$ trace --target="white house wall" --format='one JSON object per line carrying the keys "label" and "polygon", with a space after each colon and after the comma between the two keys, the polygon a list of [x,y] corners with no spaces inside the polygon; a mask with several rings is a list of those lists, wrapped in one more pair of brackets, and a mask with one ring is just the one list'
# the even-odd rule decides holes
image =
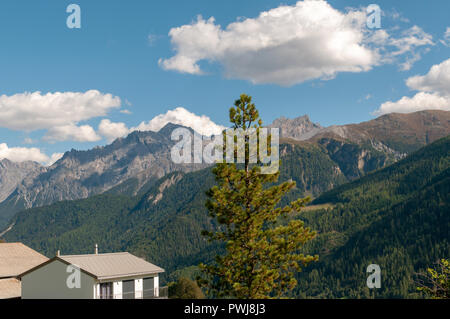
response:
{"label": "white house wall", "polygon": [[94,297],[95,289],[95,279],[81,271],[80,272],[79,288],[69,288],[67,281],[69,277],[73,274],[67,271],[68,265],[58,260],[54,260],[48,264],[41,267],[23,276],[21,282],[23,299],[91,299]]}
{"label": "white house wall", "polygon": [[141,278],[139,279],[135,279],[135,299],[142,299],[143,297],[143,279]]}
{"label": "white house wall", "polygon": [[113,283],[113,289],[114,299],[120,299],[124,298],[122,296],[123,287],[122,289],[122,281],[118,281]]}
{"label": "white house wall", "polygon": [[155,276],[154,279],[155,296],[155,297],[159,297],[159,276]]}

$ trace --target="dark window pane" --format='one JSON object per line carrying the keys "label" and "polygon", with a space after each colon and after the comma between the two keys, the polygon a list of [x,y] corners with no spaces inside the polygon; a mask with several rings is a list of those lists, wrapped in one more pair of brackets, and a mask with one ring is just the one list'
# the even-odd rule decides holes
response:
{"label": "dark window pane", "polygon": [[122,285],[123,289],[123,299],[135,299],[135,284],[134,280],[125,280],[127,281],[123,281]]}
{"label": "dark window pane", "polygon": [[144,278],[143,283],[143,290],[144,290],[143,294],[143,298],[150,298],[154,297],[154,278],[152,277],[148,278]]}

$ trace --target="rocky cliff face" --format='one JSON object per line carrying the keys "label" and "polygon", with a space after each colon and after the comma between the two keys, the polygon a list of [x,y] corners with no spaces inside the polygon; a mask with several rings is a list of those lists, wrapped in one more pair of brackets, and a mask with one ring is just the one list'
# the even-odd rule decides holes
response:
{"label": "rocky cliff face", "polygon": [[280,136],[286,138],[292,138],[298,140],[305,140],[311,137],[320,132],[321,129],[324,129],[319,124],[311,122],[307,114],[293,119],[290,119],[283,117],[276,119],[267,127],[280,128]]}
{"label": "rocky cliff face", "polygon": [[29,161],[19,163],[13,162],[7,159],[2,159],[0,162],[0,202],[4,201],[17,187],[25,179],[32,179],[38,175],[46,170],[46,168],[39,164],[35,162]]}

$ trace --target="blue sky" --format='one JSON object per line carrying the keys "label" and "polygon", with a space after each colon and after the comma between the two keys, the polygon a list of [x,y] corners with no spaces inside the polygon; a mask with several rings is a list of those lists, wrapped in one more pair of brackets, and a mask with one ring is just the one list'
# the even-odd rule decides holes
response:
{"label": "blue sky", "polygon": [[[36,155],[37,150],[48,157],[72,149],[86,149],[106,144],[112,137],[99,131],[101,120],[119,124],[120,128],[129,130],[180,106],[197,115],[204,115],[219,125],[227,125],[229,105],[243,92],[252,95],[265,124],[280,116],[293,117],[308,114],[312,120],[325,126],[370,120],[383,103],[391,101],[393,105],[386,105],[385,113],[402,107],[405,112],[410,110],[398,101],[405,97],[412,99],[422,90],[426,98],[439,99],[440,108],[448,109],[449,93],[444,86],[448,68],[441,67],[441,75],[433,78],[429,73],[432,66],[441,64],[450,57],[450,32],[445,36],[449,23],[450,2],[445,0],[419,1],[370,1],[330,0],[318,9],[328,14],[347,15],[351,10],[364,12],[368,4],[375,3],[382,9],[381,28],[364,32],[366,38],[383,29],[389,36],[379,41],[351,40],[367,50],[350,62],[353,51],[345,49],[336,61],[325,67],[315,59],[314,47],[343,40],[333,33],[320,32],[310,38],[294,39],[273,47],[260,47],[260,39],[254,45],[239,36],[242,32],[274,42],[282,41],[288,31],[295,32],[297,24],[292,21],[280,26],[283,20],[258,20],[259,13],[284,6],[288,13],[296,7],[296,1],[249,0],[239,1],[196,1],[43,0],[37,1],[3,0],[0,4],[0,97],[0,146],[0,156],[18,160],[24,156],[45,162],[46,158]],[[101,96],[111,94],[100,103],[102,110],[91,113],[85,109],[98,106],[88,99],[79,109],[90,114],[72,120],[51,118],[41,123],[20,122],[21,110],[11,115],[12,110],[34,108],[38,113],[41,103],[57,103],[43,99],[37,102],[29,97],[19,98],[19,94],[38,92],[43,96],[48,93],[78,92],[80,97],[89,90],[97,90]],[[81,7],[81,29],[68,29],[66,7],[73,2]],[[283,60],[294,50],[303,52],[313,68],[295,58]],[[169,35],[170,29],[190,25],[199,27],[178,36]],[[205,32],[207,26],[220,32],[220,44],[213,45],[214,35]],[[256,31],[243,22],[250,18],[259,23]],[[68,133],[70,129],[82,127],[81,137]],[[238,24],[234,32],[226,28],[231,23]],[[242,64],[248,57],[253,65]],[[201,71],[188,71],[197,66]],[[198,20],[198,14],[206,20]],[[413,105],[416,101],[406,100]],[[207,20],[214,16],[214,22]]]}

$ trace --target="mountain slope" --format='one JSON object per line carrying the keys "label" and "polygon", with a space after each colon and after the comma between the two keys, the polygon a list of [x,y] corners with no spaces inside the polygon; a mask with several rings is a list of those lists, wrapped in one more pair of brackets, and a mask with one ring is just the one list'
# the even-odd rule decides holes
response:
{"label": "mountain slope", "polygon": [[387,114],[370,121],[354,124],[326,127],[312,137],[311,140],[318,141],[325,138],[338,138],[348,140],[358,144],[365,143],[373,144],[376,148],[381,149],[390,150],[399,154],[405,154],[410,153],[438,139],[448,136],[450,133],[450,111],[431,110],[429,111],[421,111],[407,114],[393,113]]}
{"label": "mountain slope", "polygon": [[391,153],[399,159],[406,154],[410,153],[434,141],[450,134],[450,112],[439,110],[428,110],[405,114],[393,113],[383,115],[373,120],[357,124],[335,125],[328,127],[322,127],[320,124],[311,122],[308,116],[303,116],[293,119],[289,119],[282,117],[275,120],[269,127],[279,127],[281,131],[281,136],[285,138],[318,142],[322,144],[326,141],[332,140],[349,142],[360,145],[366,144],[371,146],[381,152],[386,152]]}
{"label": "mountain slope", "polygon": [[433,110],[404,114],[392,113],[381,116],[373,120],[357,124],[323,127],[318,124],[311,122],[306,115],[295,119],[287,119],[283,117],[275,120],[269,127],[281,127],[281,135],[283,139],[292,143],[296,141],[303,141],[323,146],[331,159],[338,164],[344,175],[352,181],[370,172],[393,163],[403,158],[408,154],[438,139],[450,135],[450,112],[446,111]]}
{"label": "mountain slope", "polygon": [[26,178],[32,178],[46,170],[43,166],[35,162],[29,161],[17,163],[18,162],[13,162],[7,159],[0,159],[0,202],[6,199],[22,181]]}
{"label": "mountain slope", "polygon": [[[40,174],[46,171],[46,168],[35,162],[29,161],[17,163],[11,161],[7,159],[2,159],[0,162],[0,203],[10,196],[19,185],[22,184],[26,185],[27,184]],[[12,216],[13,212],[7,210],[7,214],[0,214],[0,229]]]}
{"label": "mountain slope", "polygon": [[[335,208],[307,213],[303,217],[311,227],[318,230],[320,235],[317,241],[311,245],[310,250],[321,249],[321,261],[312,267],[308,274],[300,275],[301,296],[332,297],[350,297],[354,298],[374,296],[394,298],[419,296],[415,290],[414,273],[421,271],[430,266],[440,258],[447,258],[450,254],[449,230],[450,220],[450,137],[446,137],[424,148],[395,164],[348,184],[338,187],[315,200],[314,204],[332,203]],[[370,292],[366,285],[366,267],[371,264],[379,264],[382,272],[382,287],[375,292]]]}

